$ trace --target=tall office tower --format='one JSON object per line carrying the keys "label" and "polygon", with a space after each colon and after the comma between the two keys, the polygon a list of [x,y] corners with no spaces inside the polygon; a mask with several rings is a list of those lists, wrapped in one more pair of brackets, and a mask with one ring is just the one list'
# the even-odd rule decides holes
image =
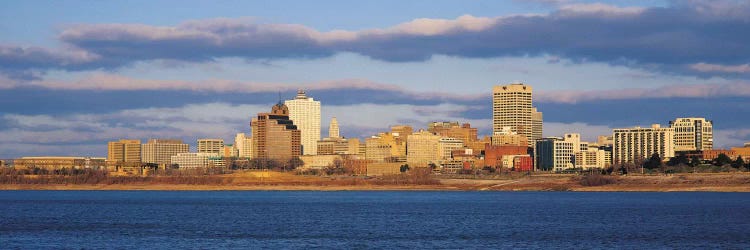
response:
{"label": "tall office tower", "polygon": [[675,150],[674,137],[674,128],[661,128],[659,124],[655,124],[650,128],[641,128],[639,127],[613,130],[613,151],[612,155],[614,164],[631,163],[647,159],[657,152],[662,159],[674,157]]}
{"label": "tall office tower", "polygon": [[224,143],[223,139],[198,139],[197,142],[197,152],[200,153],[210,153],[218,155],[223,155],[224,151]]}
{"label": "tall office tower", "polygon": [[252,138],[246,137],[247,136],[243,133],[237,133],[235,137],[235,144],[234,144],[238,152],[238,157],[243,158],[251,158],[253,157],[252,152],[253,149]]}
{"label": "tall office tower", "polygon": [[543,134],[543,116],[542,112],[537,111],[537,107],[533,107],[532,110],[532,139],[537,140],[542,138]]}
{"label": "tall office tower", "polygon": [[171,157],[180,153],[185,153],[189,152],[189,145],[182,142],[182,140],[174,139],[151,139],[146,143],[142,145],[142,162],[146,163],[165,164],[171,164]]}
{"label": "tall office tower", "polygon": [[253,157],[258,158],[286,161],[293,157],[297,157],[301,155],[301,134],[296,125],[290,120],[288,107],[280,102],[272,107],[271,113],[259,113],[251,122]]}
{"label": "tall office tower", "polygon": [[675,144],[675,151],[696,151],[711,150],[713,147],[713,140],[712,121],[707,120],[704,118],[678,118],[673,121],[670,121],[670,127],[674,129],[675,134],[674,138]]}
{"label": "tall office tower", "polygon": [[338,123],[336,117],[332,117],[329,127],[329,133],[328,137],[331,138],[340,138],[340,133]]}
{"label": "tall office tower", "polygon": [[532,142],[533,138],[532,104],[532,87],[521,83],[513,83],[515,84],[503,85],[493,87],[493,134],[500,131],[504,127],[510,127],[512,131],[521,135],[527,137],[527,141]]}
{"label": "tall office tower", "polygon": [[120,139],[122,140],[108,142],[108,152],[107,161],[116,162],[141,162],[141,144],[140,140],[132,140]]}
{"label": "tall office tower", "polygon": [[289,113],[289,117],[301,132],[302,153],[305,155],[317,155],[317,141],[321,139],[321,106],[320,102],[306,96],[305,91],[299,90],[295,99],[285,101],[285,105],[288,107]]}

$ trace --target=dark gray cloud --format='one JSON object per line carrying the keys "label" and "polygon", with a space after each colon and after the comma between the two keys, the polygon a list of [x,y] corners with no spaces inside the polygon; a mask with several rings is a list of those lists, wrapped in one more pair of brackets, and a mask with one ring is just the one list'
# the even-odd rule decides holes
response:
{"label": "dark gray cloud", "polygon": [[251,60],[261,60],[285,58],[321,58],[345,51],[365,55],[375,59],[394,62],[427,60],[435,55],[477,58],[549,55],[577,62],[602,62],[659,71],[702,76],[750,77],[750,32],[750,2],[736,1],[677,1],[669,7],[639,8],[623,8],[600,4],[562,4],[557,11],[543,15],[523,15],[488,18],[465,16],[452,20],[419,19],[389,28],[376,30],[321,32],[301,25],[265,24],[243,19],[218,19],[191,21],[172,27],[162,27],[133,24],[92,24],[72,26],[62,31],[59,37],[66,47],[74,48],[63,53],[41,48],[0,47],[0,71],[19,71],[56,68],[71,70],[118,67],[138,61],[163,59],[181,61],[202,62],[228,57],[239,57]]}

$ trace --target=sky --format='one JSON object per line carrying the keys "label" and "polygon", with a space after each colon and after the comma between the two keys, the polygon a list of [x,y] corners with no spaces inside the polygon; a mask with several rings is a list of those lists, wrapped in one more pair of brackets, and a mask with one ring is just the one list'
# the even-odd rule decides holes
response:
{"label": "sky", "polygon": [[250,133],[249,120],[259,112],[267,112],[279,97],[290,100],[300,88],[322,103],[323,137],[331,117],[336,116],[344,137],[368,137],[399,123],[425,129],[429,121],[470,122],[484,136],[491,132],[491,92],[494,85],[522,82],[534,87],[534,104],[544,115],[544,136],[560,136],[565,133],[579,133],[589,142],[618,128],[663,124],[680,117],[704,117],[714,122],[715,146],[722,149],[750,142],[750,11],[750,2],[735,0],[630,1],[626,0],[596,1],[557,0],[457,1],[440,0],[388,1],[0,1],[0,158],[49,155],[68,156],[106,156],[106,141],[122,139],[177,138],[193,145],[198,138],[222,138],[230,144],[237,132]]}

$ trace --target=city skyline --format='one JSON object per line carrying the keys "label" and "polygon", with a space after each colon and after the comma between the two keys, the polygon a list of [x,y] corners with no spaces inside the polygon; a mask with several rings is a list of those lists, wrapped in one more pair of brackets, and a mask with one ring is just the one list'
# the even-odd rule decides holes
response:
{"label": "city skyline", "polygon": [[[164,15],[150,15],[164,11],[178,2],[147,4],[137,13],[115,3],[68,2],[59,5],[52,2],[8,2],[1,11],[0,59],[0,158],[40,155],[78,155],[105,156],[107,142],[122,139],[177,138],[194,147],[197,138],[219,138],[231,143],[236,133],[249,133],[248,120],[277,102],[279,91],[288,100],[300,88],[322,103],[320,128],[327,129],[330,118],[336,115],[342,136],[363,138],[386,130],[392,125],[402,124],[424,129],[432,121],[468,122],[484,136],[492,133],[491,87],[521,81],[534,87],[534,106],[544,113],[544,136],[560,136],[566,133],[580,133],[587,142],[616,128],[647,127],[654,123],[666,126],[675,117],[703,117],[714,122],[714,148],[726,148],[750,141],[750,129],[745,125],[750,112],[750,74],[747,29],[750,4],[738,1],[479,1],[472,5],[457,1],[418,1],[402,4],[392,1],[356,6],[340,1],[301,4],[288,2],[231,2],[223,6],[205,6],[200,13],[179,8]],[[628,30],[626,37],[607,38],[606,29]],[[569,26],[573,23],[591,25],[584,33]],[[95,7],[97,15],[79,15]],[[199,2],[179,2],[185,5],[212,5]],[[546,28],[557,32],[545,32],[545,40],[537,37]]]}

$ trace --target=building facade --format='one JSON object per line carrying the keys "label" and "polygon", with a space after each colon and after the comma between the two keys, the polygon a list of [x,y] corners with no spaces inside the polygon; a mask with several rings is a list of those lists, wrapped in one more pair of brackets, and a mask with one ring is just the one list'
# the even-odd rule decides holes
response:
{"label": "building facade", "polygon": [[200,153],[208,153],[212,154],[221,155],[224,153],[224,140],[222,139],[198,139],[197,142],[197,152]]}
{"label": "building facade", "polygon": [[543,136],[543,116],[542,112],[539,112],[536,107],[532,107],[532,140],[537,140],[542,138]]}
{"label": "building facade", "polygon": [[171,157],[171,164],[176,164],[181,169],[192,169],[197,168],[216,167],[216,161],[211,159],[220,158],[219,155],[212,153],[202,153],[180,153]]}
{"label": "building facade", "polygon": [[271,113],[259,113],[251,122],[253,154],[253,158],[274,159],[272,160],[286,161],[301,155],[301,132],[294,123],[290,119],[288,107],[282,103],[278,103],[272,107]]}
{"label": "building facade", "polygon": [[321,103],[307,96],[304,90],[299,90],[295,99],[285,101],[285,105],[288,107],[289,113],[289,118],[297,127],[301,134],[302,155],[317,155],[317,143],[321,138]]}
{"label": "building facade", "polygon": [[332,117],[332,118],[329,125],[329,133],[328,138],[340,138],[340,131],[338,123],[336,117]]}
{"label": "building facade", "polygon": [[462,140],[454,138],[448,137],[443,137],[438,140],[437,157],[438,159],[443,161],[452,159],[452,152],[455,150],[460,150],[464,149],[464,144]]}
{"label": "building facade", "polygon": [[150,163],[164,165],[171,164],[171,157],[180,153],[189,153],[189,145],[182,142],[182,140],[174,139],[149,139],[146,144],[142,144],[142,162],[146,163]]}
{"label": "building facade", "polygon": [[395,157],[392,153],[393,149],[393,145],[384,140],[384,138],[379,136],[373,136],[365,139],[364,147],[365,146],[364,158],[369,161],[378,162],[384,162],[391,161],[392,157]]}
{"label": "building facade", "polygon": [[141,162],[141,140],[134,140],[120,139],[122,140],[108,142],[108,150],[107,161],[114,162],[128,162],[137,163]]}
{"label": "building facade", "polygon": [[[532,87],[521,83],[514,83],[514,84],[495,86],[493,89],[493,133],[501,131],[503,127],[509,127],[518,134],[526,137],[529,142],[533,141],[535,135],[541,135],[541,113],[535,112],[532,103]],[[535,125],[535,119],[538,124]],[[538,128],[540,131],[536,131]]]}
{"label": "building facade", "polygon": [[431,163],[438,164],[438,146],[441,136],[435,134],[427,131],[420,131],[410,135],[407,139],[407,163],[411,166],[420,167],[424,167]]}
{"label": "building facade", "polygon": [[528,146],[498,145],[491,145],[487,144],[485,147],[484,166],[496,168],[500,168],[503,166],[502,163],[503,157],[507,155],[528,155]]}
{"label": "building facade", "polygon": [[511,146],[528,146],[528,141],[527,137],[518,134],[512,131],[510,127],[504,127],[499,131],[494,133],[491,137],[491,145],[498,146],[504,145]]}
{"label": "building facade", "polygon": [[536,141],[535,153],[536,165],[539,170],[560,172],[564,170],[574,168],[574,143],[570,141],[565,141],[564,139],[555,137],[548,137]]}
{"label": "building facade", "polygon": [[707,120],[704,118],[678,118],[673,121],[670,121],[670,127],[674,129],[674,151],[696,151],[709,150],[713,149],[713,138],[712,121]]}
{"label": "building facade", "polygon": [[237,133],[235,137],[235,143],[234,145],[237,150],[239,159],[240,158],[253,158],[253,153],[252,155],[253,149],[253,142],[251,137],[247,137],[245,133]]}
{"label": "building facade", "polygon": [[649,128],[634,127],[636,128],[613,129],[613,164],[634,163],[647,159],[656,153],[663,159],[674,157],[675,152],[674,135],[674,128],[662,128],[658,123]]}
{"label": "building facade", "polygon": [[83,157],[64,157],[44,156],[42,157],[24,157],[13,160],[15,168],[25,168],[29,169],[34,168],[39,168],[49,170],[64,169],[102,169],[106,167],[105,158]]}

